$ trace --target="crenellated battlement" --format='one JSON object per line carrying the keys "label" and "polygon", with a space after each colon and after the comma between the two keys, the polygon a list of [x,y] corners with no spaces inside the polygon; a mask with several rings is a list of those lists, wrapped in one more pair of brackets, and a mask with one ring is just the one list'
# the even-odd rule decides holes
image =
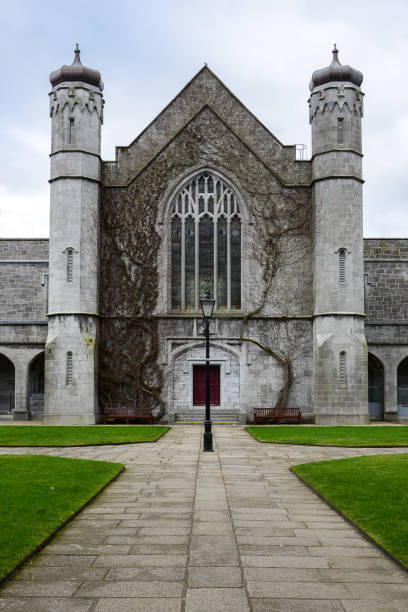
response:
{"label": "crenellated battlement", "polygon": [[59,113],[64,113],[66,107],[70,113],[74,112],[75,107],[78,107],[82,114],[86,110],[91,114],[96,112],[102,124],[103,122],[103,111],[104,101],[102,93],[91,87],[88,87],[81,83],[76,84],[56,86],[50,93],[50,117],[53,118]]}
{"label": "crenellated battlement", "polygon": [[331,113],[337,109],[341,113],[347,112],[361,118],[363,117],[363,102],[364,94],[360,89],[353,85],[333,83],[329,83],[324,86],[317,88],[313,91],[309,100],[309,119],[311,124],[317,113],[323,114],[329,112]]}

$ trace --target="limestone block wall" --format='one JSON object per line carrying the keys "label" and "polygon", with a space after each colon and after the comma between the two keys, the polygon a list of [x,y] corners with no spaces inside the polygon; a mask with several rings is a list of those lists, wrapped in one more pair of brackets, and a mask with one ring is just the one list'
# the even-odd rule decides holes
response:
{"label": "limestone block wall", "polygon": [[[172,195],[182,180],[204,167],[219,171],[231,182],[242,200],[242,262],[241,283],[242,309],[245,313],[256,307],[262,298],[263,285],[261,260],[262,241],[260,237],[270,211],[268,207],[275,205],[277,215],[284,215],[291,202],[298,200],[304,204],[298,208],[299,223],[306,209],[312,217],[312,207],[309,189],[289,190],[276,178],[274,172],[266,167],[209,108],[204,108],[198,116],[167,145],[135,179],[122,188],[110,188],[106,184],[102,189],[101,215],[102,219],[101,245],[105,242],[104,221],[109,218],[110,226],[122,227],[123,219],[140,212],[140,219],[146,218],[142,234],[157,234],[160,239],[160,247],[157,255],[158,297],[156,313],[161,314],[171,311],[169,278],[171,269],[170,246],[170,216],[168,212]],[[304,229],[298,232],[294,239],[291,235],[280,240],[282,260],[264,309],[265,314],[311,314],[313,297],[312,290],[312,252],[310,223],[306,223]],[[101,269],[102,285],[105,277],[110,281],[105,283],[111,287],[118,281],[110,278],[112,250],[102,246]],[[147,206],[156,213],[156,228],[148,228]],[[135,259],[144,263],[145,251],[134,253]],[[129,160],[134,157],[133,147],[129,153]],[[296,225],[296,219],[292,218],[287,222]],[[141,232],[141,228],[136,227],[135,231]]]}
{"label": "limestone block wall", "polygon": [[48,322],[44,321],[43,323],[35,322],[32,323],[22,322],[15,323],[11,321],[0,325],[0,353],[2,345],[16,345],[39,346],[44,347],[47,337]]}
{"label": "limestone block wall", "polygon": [[[361,208],[362,196],[362,184],[353,180],[337,179],[317,183],[315,187],[316,213],[316,230],[314,282],[315,286],[315,313],[321,313],[337,311],[343,312],[363,313],[363,248],[361,239],[362,233],[362,215],[357,213],[356,209]],[[340,283],[340,249],[345,249],[345,266],[344,281]]]}
{"label": "limestone block wall", "polygon": [[240,139],[259,154],[267,165],[274,169],[285,182],[306,184],[310,182],[311,167],[308,161],[295,161],[295,146],[284,146],[230,91],[209,68],[204,67],[183,89],[176,97],[156,118],[129,146],[117,147],[115,162],[105,162],[103,166],[103,183],[112,185],[125,184],[139,173],[174,137],[182,129],[207,105],[215,111],[222,121],[226,122]]}
{"label": "limestone block wall", "polygon": [[20,260],[48,260],[48,250],[49,238],[2,238],[0,241],[0,259],[11,260],[17,259]]}
{"label": "limestone block wall", "polygon": [[15,383],[14,404],[13,416],[14,420],[26,420],[30,417],[29,406],[29,382],[30,364],[35,357],[45,350],[38,345],[17,344],[4,344],[0,345],[0,352],[12,362],[14,366]]}
{"label": "limestone block wall", "polygon": [[390,344],[378,342],[374,342],[368,346],[369,352],[379,359],[383,366],[384,378],[384,419],[392,421],[400,418],[398,412],[398,367],[402,360],[408,356],[408,344],[405,333],[405,344]]}
{"label": "limestone block wall", "polygon": [[[282,368],[276,360],[252,343],[241,341],[239,337],[240,318],[224,317],[212,318],[211,329],[210,360],[222,366],[221,379],[223,401],[221,408],[234,409],[247,416],[251,421],[253,408],[257,406],[275,406],[283,381]],[[159,327],[161,352],[160,359],[164,374],[165,386],[162,396],[170,413],[192,409],[192,367],[194,363],[204,363],[205,351],[201,318],[190,318],[162,317]],[[312,419],[313,411],[312,332],[312,324],[310,320],[291,321],[284,331],[281,324],[277,333],[276,321],[266,318],[259,318],[249,323],[246,336],[266,342],[273,343],[276,349],[279,345],[292,358],[294,378],[287,405],[301,408],[306,418]]]}
{"label": "limestone block wall", "polygon": [[378,239],[364,239],[365,306],[366,310],[365,331],[368,344],[368,351],[377,357],[382,364],[384,375],[384,419],[389,420],[395,420],[402,417],[398,413],[398,367],[401,361],[408,356],[408,239],[378,238]]}
{"label": "limestone block wall", "polygon": [[5,356],[0,353],[0,415],[10,414],[14,408],[15,386],[15,369],[13,364]]}
{"label": "limestone block wall", "polygon": [[[14,369],[12,379],[7,379],[3,376],[0,383],[3,387],[4,402],[2,404],[6,409],[1,411],[15,419],[26,419],[30,417],[29,400],[29,385],[30,365],[33,359],[44,350],[48,325],[46,315],[47,310],[48,272],[48,239],[0,239],[0,354],[10,360]],[[12,414],[10,415],[10,398],[11,396]]]}
{"label": "limestone block wall", "polygon": [[45,354],[45,400],[44,423],[49,424],[55,424],[80,425],[93,424],[98,421],[97,390],[96,392],[95,375],[97,324],[94,317],[78,316],[55,316],[50,319]]}
{"label": "limestone block wall", "polygon": [[[99,187],[97,183],[75,179],[64,179],[51,183],[51,214],[52,240],[50,244],[50,266],[49,313],[74,312],[97,313],[97,297],[98,235],[98,215]],[[72,261],[72,280],[67,281],[67,252],[69,248],[73,248]]]}
{"label": "limestone block wall", "polygon": [[0,321],[33,321],[46,319],[47,291],[47,284],[45,276],[48,272],[48,239],[1,239],[0,244]]}
{"label": "limestone block wall", "polygon": [[408,322],[408,239],[364,239],[365,305],[366,313],[368,322]]}
{"label": "limestone block wall", "polygon": [[362,424],[368,422],[367,391],[367,346],[364,334],[364,324],[362,320],[338,316],[318,318],[314,324],[314,346],[315,358],[314,362],[315,374],[314,404],[319,424]]}
{"label": "limestone block wall", "polygon": [[[193,369],[194,365],[205,365],[205,344],[198,346],[184,352],[174,360],[173,371],[173,409],[175,413],[191,409],[193,405]],[[220,366],[220,408],[225,409],[239,411],[240,407],[240,372],[239,361],[237,357],[231,353],[216,346],[212,346],[210,354],[211,364]]]}
{"label": "limestone block wall", "polygon": [[369,348],[371,345],[398,346],[407,347],[407,353],[408,351],[408,325],[406,322],[396,323],[391,322],[386,324],[365,321],[365,334]]}

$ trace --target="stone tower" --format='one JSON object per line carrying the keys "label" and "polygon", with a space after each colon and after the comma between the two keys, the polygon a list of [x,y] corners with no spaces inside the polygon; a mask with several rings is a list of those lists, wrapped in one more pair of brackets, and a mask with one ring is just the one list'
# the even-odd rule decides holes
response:
{"label": "stone tower", "polygon": [[310,85],[311,94],[309,102],[312,131],[312,153],[313,195],[315,219],[314,252],[314,401],[317,424],[359,424],[368,422],[367,389],[367,347],[364,332],[364,288],[363,263],[361,118],[363,113],[363,94],[360,87],[364,76],[352,67],[340,64],[335,45],[331,65],[313,73]]}
{"label": "stone tower", "polygon": [[98,410],[96,377],[98,317],[98,227],[101,163],[101,131],[103,104],[103,84],[99,72],[83,66],[80,60],[80,52],[77,45],[72,66],[65,65],[51,73],[50,113],[52,124],[50,194],[50,227],[48,329],[45,372],[45,422],[49,424],[93,424],[98,421]]}

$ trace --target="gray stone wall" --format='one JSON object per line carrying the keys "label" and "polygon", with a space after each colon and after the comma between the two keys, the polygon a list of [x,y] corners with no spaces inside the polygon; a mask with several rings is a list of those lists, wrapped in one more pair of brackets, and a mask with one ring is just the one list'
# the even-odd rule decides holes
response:
{"label": "gray stone wall", "polygon": [[44,260],[48,261],[49,245],[49,239],[35,238],[16,238],[14,239],[4,238],[0,240],[0,260],[16,260],[14,259],[23,260]]}
{"label": "gray stone wall", "polygon": [[36,239],[0,239],[0,284],[1,288],[0,299],[0,321],[9,320],[13,321],[46,320],[47,287],[44,283],[44,275],[48,273],[48,240]]}
{"label": "gray stone wall", "polygon": [[[119,227],[124,217],[139,226],[133,229],[143,234],[143,239],[148,231],[160,236],[160,247],[157,260],[158,287],[157,314],[169,312],[169,245],[170,221],[167,214],[169,199],[179,183],[187,175],[203,167],[213,168],[226,175],[236,188],[243,201],[247,214],[243,217],[242,232],[242,301],[244,313],[250,311],[259,304],[263,291],[262,268],[259,262],[262,229],[266,222],[262,215],[264,205],[266,216],[268,212],[267,206],[276,205],[283,224],[285,211],[298,197],[311,212],[310,189],[289,189],[278,180],[273,172],[262,163],[254,152],[250,151],[224,123],[207,107],[172,140],[136,178],[123,188],[102,187],[102,217],[109,218],[109,224]],[[263,311],[267,314],[311,315],[313,296],[311,228],[310,223],[306,223],[293,241],[291,237],[281,239],[282,260]],[[115,269],[115,264],[102,218],[102,252],[100,273],[102,277],[103,295],[108,296],[117,282],[110,271]],[[140,227],[136,215],[146,216],[145,209],[147,205],[156,211],[156,228]],[[143,264],[147,251],[141,248],[135,258]],[[296,214],[301,218],[304,208],[300,208],[287,223],[295,224]],[[131,151],[130,158],[136,153]]]}
{"label": "gray stone wall", "polygon": [[367,346],[364,334],[363,231],[362,200],[362,160],[361,141],[362,91],[350,83],[332,82],[314,88],[309,101],[312,130],[312,154],[315,217],[314,280],[314,403],[317,423],[321,425],[350,424],[360,424],[368,421],[367,388]]}
{"label": "gray stone wall", "polygon": [[116,152],[116,161],[103,163],[103,180],[105,184],[124,185],[138,174],[200,111],[206,105],[214,110],[222,121],[226,122],[242,142],[258,152],[261,158],[284,182],[308,185],[311,179],[311,166],[309,162],[295,161],[295,146],[284,146],[231,92],[212,71],[205,66],[183,89],[177,96],[128,147],[117,147]]}
{"label": "gray stone wall", "polygon": [[[193,370],[194,365],[205,365],[205,346],[204,345],[195,347],[185,351],[174,360],[173,371],[173,409],[175,413],[191,409],[193,404],[192,388]],[[224,409],[240,411],[240,364],[238,358],[234,355],[216,346],[211,346],[211,365],[220,365],[220,408]]]}
{"label": "gray stone wall", "polygon": [[364,239],[365,302],[366,313],[368,322],[408,322],[408,239],[390,239]]}
{"label": "gray stone wall", "polygon": [[11,414],[14,407],[15,383],[15,370],[12,362],[0,353],[0,414]]}
{"label": "gray stone wall", "polygon": [[376,344],[377,345],[385,345],[406,346],[408,351],[408,324],[398,323],[390,323],[384,324],[372,323],[365,321],[365,333],[368,345]]}
{"label": "gray stone wall", "polygon": [[[94,317],[78,316],[54,316],[50,318],[45,355],[45,398],[44,423],[51,425],[87,425],[94,424],[99,421],[95,381],[96,376],[95,341],[97,333],[97,324]],[[69,351],[72,356],[71,376],[68,378],[68,364],[67,355]]]}
{"label": "gray stone wall", "polygon": [[408,239],[378,238],[376,239],[364,239],[365,306],[366,311],[365,330],[368,346],[368,351],[380,360],[383,368],[384,378],[384,419],[389,420],[406,419],[406,415],[398,405],[398,366],[408,354]]}
{"label": "gray stone wall", "polygon": [[[173,371],[177,352],[190,350],[200,324],[194,317],[173,314],[171,318],[165,318],[171,311],[169,278],[171,267],[169,241],[170,230],[169,205],[173,194],[182,180],[203,168],[212,169],[224,176],[232,183],[242,201],[242,265],[241,280],[242,312],[218,315],[213,323],[212,341],[221,350],[233,344],[240,366],[240,410],[250,412],[255,405],[274,405],[282,385],[282,368],[273,358],[257,348],[239,340],[240,324],[243,315],[259,305],[264,288],[262,252],[265,229],[270,216],[276,215],[277,225],[293,224],[301,226],[294,239],[290,234],[282,239],[279,265],[262,312],[266,319],[249,326],[249,335],[268,342],[272,316],[280,315],[311,317],[313,298],[311,227],[311,187],[289,188],[281,178],[283,159],[294,176],[297,166],[293,159],[285,158],[284,147],[261,126],[254,124],[254,133],[247,129],[256,121],[219,83],[209,72],[204,71],[199,80],[202,91],[194,89],[194,99],[188,96],[181,104],[178,100],[147,131],[150,136],[148,151],[145,133],[123,153],[119,152],[120,179],[127,182],[121,186],[108,185],[112,177],[103,174],[101,217],[101,316],[110,311],[118,295],[122,298],[117,308],[122,315],[134,310],[134,302],[126,303],[133,296],[137,296],[139,313],[146,303],[156,303],[154,314],[159,321],[158,342],[165,383],[162,397],[172,411],[176,402],[187,403],[189,398],[174,398]],[[308,318],[304,328],[298,335],[301,345],[306,340],[308,344],[308,357],[296,357],[295,380],[289,400],[291,405],[312,411],[311,360],[311,326]],[[130,259],[138,263],[134,286],[124,292],[121,285],[124,274],[117,262],[121,259],[128,268]],[[225,121],[209,106],[205,105],[208,95],[216,103],[214,91],[219,92],[231,112],[225,112]],[[235,128],[239,125],[251,139],[251,147],[239,137]],[[132,227],[132,237],[142,237],[137,245],[123,237],[128,227]],[[175,129],[187,113],[189,119],[194,109],[193,116],[178,133]],[[198,112],[193,108],[197,99],[201,100],[202,109]],[[123,355],[132,354],[131,347],[123,346]],[[159,238],[157,252],[152,251],[152,244]],[[292,210],[290,219],[285,221],[288,210]],[[268,152],[268,164],[261,157]],[[183,110],[184,114],[181,118],[174,115]],[[302,224],[304,211],[308,220]]]}
{"label": "gray stone wall", "polygon": [[[14,368],[13,378],[0,376],[0,394],[3,407],[8,404],[7,410],[1,410],[5,414],[9,414],[10,389],[12,401],[12,416],[16,419],[26,419],[30,417],[29,392],[30,365],[33,359],[43,351],[47,336],[47,305],[48,239],[0,239],[0,284],[2,289],[0,295],[0,354],[10,360]],[[42,397],[38,396],[37,406],[41,405]]]}
{"label": "gray stone wall", "polygon": [[0,325],[0,345],[21,345],[44,346],[46,342],[48,323],[44,321],[44,324],[34,323],[25,324],[23,323],[10,323],[12,322]]}
{"label": "gray stone wall", "polygon": [[[221,371],[224,397],[222,408],[238,410],[243,414],[251,415],[253,408],[257,406],[271,407],[275,405],[283,382],[283,370],[278,361],[254,344],[239,340],[241,318],[217,317],[211,321],[210,359],[225,366],[224,373]],[[205,357],[201,317],[178,318],[173,316],[168,318],[160,318],[159,328],[161,352],[160,362],[164,372],[165,383],[163,397],[170,413],[192,409],[192,378],[191,363],[201,361]],[[294,380],[289,394],[288,405],[300,408],[307,421],[311,419],[313,414],[312,365],[312,320],[302,319],[284,322],[262,317],[249,321],[246,327],[246,336],[264,343],[292,359]]]}
{"label": "gray stone wall", "polygon": [[[97,411],[96,364],[95,358],[98,323],[98,263],[101,127],[103,112],[103,99],[101,90],[80,82],[64,82],[54,86],[50,94],[50,114],[52,122],[51,146],[50,193],[49,322],[45,358],[45,394],[44,421],[49,424],[93,424],[98,420]],[[73,380],[67,383],[67,356],[68,352],[72,361]]]}

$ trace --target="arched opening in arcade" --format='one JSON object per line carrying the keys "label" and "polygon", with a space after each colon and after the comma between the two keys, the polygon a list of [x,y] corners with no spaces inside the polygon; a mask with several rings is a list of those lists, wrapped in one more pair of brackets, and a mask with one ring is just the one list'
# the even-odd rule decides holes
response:
{"label": "arched opening in arcade", "polygon": [[15,369],[13,363],[8,358],[1,354],[0,355],[0,415],[10,415],[14,409],[15,405]]}
{"label": "arched opening in arcade", "polygon": [[43,351],[31,361],[29,368],[29,409],[32,420],[42,419],[44,410],[44,373],[45,355]]}
{"label": "arched opening in arcade", "polygon": [[398,384],[397,399],[399,417],[408,418],[408,356],[399,363],[397,374],[397,386]]}
{"label": "arched opening in arcade", "polygon": [[376,357],[370,353],[368,355],[368,403],[370,420],[379,421],[384,420],[384,368],[382,362]]}

